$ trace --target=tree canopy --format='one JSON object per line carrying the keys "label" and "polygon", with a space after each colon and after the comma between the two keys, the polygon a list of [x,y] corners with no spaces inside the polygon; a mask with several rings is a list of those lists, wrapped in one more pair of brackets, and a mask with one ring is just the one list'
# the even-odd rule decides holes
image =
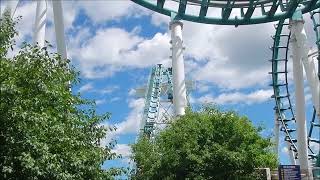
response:
{"label": "tree canopy", "polygon": [[68,62],[57,54],[49,53],[46,46],[42,48],[25,44],[13,58],[7,58],[8,51],[14,42],[13,38],[17,33],[14,28],[15,24],[7,13],[0,23],[0,144],[0,179],[110,179],[119,170],[102,170],[102,163],[106,160],[116,158],[115,154],[111,152],[111,145],[105,146],[101,146],[101,140],[105,137],[106,133],[110,128],[99,125],[101,122],[109,118],[109,114],[98,115],[95,110],[95,107],[93,103],[83,99],[78,95],[73,95],[66,86],[70,82],[73,84],[78,82],[78,74],[73,67],[68,68]]}
{"label": "tree canopy", "polygon": [[247,117],[242,117],[231,111],[224,112],[212,107],[208,107],[199,112],[189,112],[184,116],[177,119],[164,130],[152,141],[142,136],[133,147],[133,158],[136,163],[136,169],[132,176],[135,179],[239,179],[243,178],[245,179],[256,178],[253,176],[255,168],[265,167],[274,168],[277,164],[276,156],[270,151],[271,141],[269,138],[263,138],[259,133],[262,129],[254,127]]}

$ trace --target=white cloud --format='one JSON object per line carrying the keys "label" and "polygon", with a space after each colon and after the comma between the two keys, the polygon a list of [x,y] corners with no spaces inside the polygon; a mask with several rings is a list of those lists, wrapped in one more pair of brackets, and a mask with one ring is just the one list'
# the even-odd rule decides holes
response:
{"label": "white cloud", "polygon": [[[138,99],[130,99],[129,102],[129,107],[131,110],[127,116],[124,120],[113,125],[116,127],[116,131],[109,131],[106,136],[101,143],[103,147],[113,140],[117,139],[120,135],[135,134],[139,132],[141,122],[142,118],[142,114],[144,106],[144,100],[145,99],[142,98]],[[108,126],[110,125],[105,123],[102,125],[106,125]]]}
{"label": "white cloud", "polygon": [[136,89],[130,89],[128,95],[131,96],[137,95],[136,94]]}
{"label": "white cloud", "polygon": [[79,92],[82,93],[84,93],[90,91],[94,88],[92,84],[93,83],[88,83],[84,85],[79,88]]}
{"label": "white cloud", "polygon": [[288,146],[287,148],[286,146],[282,148],[281,151],[283,153],[288,153],[289,151]]}
{"label": "white cloud", "polygon": [[107,21],[114,20],[118,20],[123,17],[139,17],[148,13],[146,9],[136,5],[133,2],[129,1],[95,1],[93,4],[91,1],[87,1],[81,0],[82,1],[77,1],[77,5],[81,10],[82,8],[92,21],[93,20],[96,23],[106,22]]}
{"label": "white cloud", "polygon": [[101,105],[106,103],[107,101],[104,99],[98,99],[100,100],[95,100],[96,105]]}
{"label": "white cloud", "polygon": [[196,83],[196,87],[195,88],[199,91],[197,92],[203,93],[208,92],[210,88],[210,86],[204,83],[200,82],[198,83]]}
{"label": "white cloud", "polygon": [[117,144],[112,151],[113,152],[119,155],[122,155],[123,158],[127,158],[131,156],[132,152],[131,147],[127,144]]}
{"label": "white cloud", "polygon": [[115,85],[112,86],[110,85],[103,88],[99,88],[99,89],[95,87],[94,87],[93,83],[88,83],[84,85],[79,88],[79,92],[82,93],[88,93],[86,92],[97,93],[103,95],[110,94],[119,89],[119,86]]}
{"label": "white cloud", "polygon": [[206,25],[184,22],[184,29],[183,36],[186,48],[185,54],[187,58],[191,58],[195,60],[190,62],[197,64],[193,65],[190,73],[193,79],[210,83],[216,85],[221,88],[230,89],[235,89],[251,87],[258,85],[265,85],[269,80],[268,72],[270,69],[271,64],[267,61],[271,57],[271,53],[268,48],[272,42],[270,37],[273,33],[274,30],[271,24],[267,24],[241,27],[235,28],[231,26],[224,26]]}
{"label": "white cloud", "polygon": [[211,96],[213,95],[208,94],[199,98],[198,99],[197,101],[201,103],[214,103],[219,105],[232,104],[245,104],[249,105],[259,103],[261,103],[271,99],[272,98],[270,98],[273,92],[273,90],[258,90],[248,94],[240,93],[242,92],[227,93],[223,93],[216,97]]}
{"label": "white cloud", "polygon": [[142,98],[138,99],[131,99],[129,102],[129,108],[131,108],[131,112],[129,114],[125,119],[125,120],[119,123],[115,124],[115,125],[117,128],[118,129],[114,132],[119,135],[122,134],[134,134],[138,132],[139,131],[142,118],[142,114],[144,106],[144,99]]}
{"label": "white cloud", "polygon": [[[167,34],[162,34],[158,33],[151,39],[145,39],[132,32],[128,32],[119,28],[107,28],[98,30],[94,36],[88,39],[89,40],[80,47],[72,47],[71,52],[74,61],[79,64],[81,71],[86,78],[99,78],[111,76],[116,72],[121,70],[124,68],[138,68],[149,67],[158,63],[169,64],[169,39]],[[73,40],[76,42],[79,40]]]}
{"label": "white cloud", "polygon": [[97,92],[103,95],[110,94],[119,89],[119,86],[109,86],[107,87],[106,87],[100,90],[97,90]]}
{"label": "white cloud", "polygon": [[112,102],[116,102],[122,99],[119,97],[114,97],[110,99],[111,104]]}

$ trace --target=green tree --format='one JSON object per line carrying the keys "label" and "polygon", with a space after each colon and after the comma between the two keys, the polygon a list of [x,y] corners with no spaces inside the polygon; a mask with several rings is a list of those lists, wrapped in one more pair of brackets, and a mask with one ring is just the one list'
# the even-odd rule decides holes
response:
{"label": "green tree", "polygon": [[101,122],[109,118],[109,114],[99,115],[96,113],[94,103],[84,100],[78,95],[73,95],[66,86],[67,82],[78,83],[78,73],[72,68],[68,69],[68,62],[56,54],[49,53],[46,47],[42,48],[25,44],[21,50],[12,58],[7,57],[8,49],[12,48],[14,42],[12,39],[16,33],[14,26],[16,23],[12,21],[8,14],[0,21],[0,125],[0,179],[111,179],[113,175],[119,173],[118,169],[102,170],[102,163],[106,160],[116,158],[115,154],[111,152],[111,148],[112,144],[102,147],[100,143],[105,136],[107,131],[111,130],[111,127],[105,127],[100,125]]}
{"label": "green tree", "polygon": [[268,150],[272,144],[269,138],[264,138],[260,136],[259,132],[262,128],[255,128],[252,124],[246,117],[241,117],[232,111],[222,112],[215,108],[209,107],[199,112],[189,112],[175,121],[164,130],[151,142],[142,136],[133,147],[133,158],[136,163],[136,169],[132,176],[133,179],[212,179],[216,180],[223,179],[257,179],[254,175],[254,168],[267,167],[274,168],[277,164],[276,156]]}

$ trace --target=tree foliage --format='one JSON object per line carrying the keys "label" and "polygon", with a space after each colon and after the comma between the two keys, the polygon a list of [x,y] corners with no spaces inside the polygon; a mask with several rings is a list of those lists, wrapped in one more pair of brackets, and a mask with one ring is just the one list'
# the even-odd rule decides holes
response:
{"label": "tree foliage", "polygon": [[152,142],[142,136],[133,147],[133,157],[136,163],[136,169],[133,175],[133,179],[236,179],[255,179],[254,175],[254,168],[265,167],[276,167],[277,163],[276,156],[269,151],[271,143],[270,139],[261,137],[259,132],[262,128],[255,128],[252,124],[246,117],[241,117],[232,111],[224,112],[212,107],[208,107],[200,112],[189,112],[175,121],[158,135]]}
{"label": "tree foliage", "polygon": [[117,155],[111,152],[111,146],[101,147],[100,142],[110,128],[98,125],[103,121],[109,118],[109,114],[97,115],[94,104],[81,98],[80,95],[73,95],[66,86],[69,82],[74,83],[78,82],[78,73],[72,68],[68,68],[68,62],[56,54],[49,53],[46,47],[42,48],[25,44],[19,52],[12,58],[7,57],[8,51],[14,42],[12,39],[16,33],[14,27],[15,23],[11,20],[9,15],[7,14],[0,24],[0,125],[0,179],[110,179],[114,174],[119,173],[117,169],[105,171],[100,167],[105,160],[112,159]]}

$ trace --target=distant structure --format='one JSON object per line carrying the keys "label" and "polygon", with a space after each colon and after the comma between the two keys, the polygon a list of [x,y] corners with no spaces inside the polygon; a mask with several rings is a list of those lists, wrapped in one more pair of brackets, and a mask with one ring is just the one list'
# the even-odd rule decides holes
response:
{"label": "distant structure", "polygon": [[[153,139],[156,134],[172,122],[176,116],[179,116],[175,110],[174,101],[174,95],[172,75],[172,68],[165,67],[161,64],[155,65],[157,66],[152,67],[148,82],[146,87],[138,88],[136,90],[136,96],[145,98],[145,103],[142,122],[140,130],[141,135],[146,135],[149,139]],[[193,89],[194,85],[192,81],[186,81],[187,105],[189,105],[188,100],[188,93]]]}

